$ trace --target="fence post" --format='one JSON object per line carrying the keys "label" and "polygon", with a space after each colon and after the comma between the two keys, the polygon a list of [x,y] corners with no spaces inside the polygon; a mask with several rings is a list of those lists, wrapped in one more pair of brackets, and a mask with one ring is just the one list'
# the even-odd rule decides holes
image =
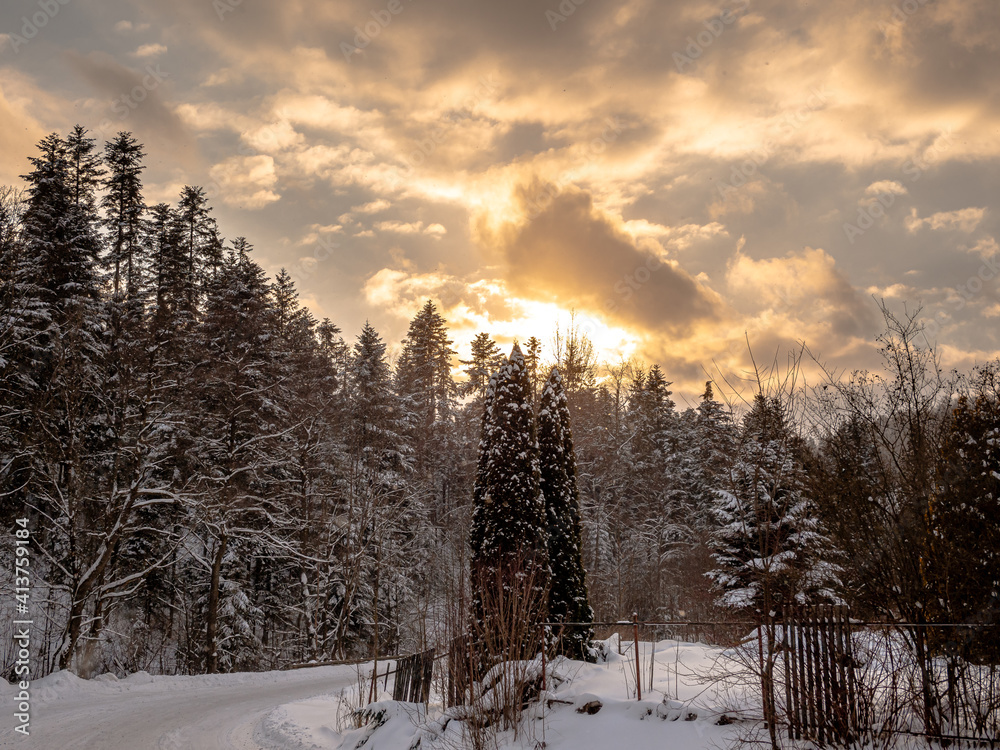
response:
{"label": "fence post", "polygon": [[635,661],[635,666],[637,697],[637,701],[641,701],[642,697],[641,692],[641,673],[639,652],[638,629],[638,617],[637,612],[633,612],[633,631],[634,639]]}
{"label": "fence post", "polygon": [[541,685],[541,689],[543,693],[546,691],[546,653],[545,630],[543,625],[539,625],[540,634],[541,656],[542,670]]}
{"label": "fence post", "polygon": [[789,623],[789,609],[786,605],[782,605],[782,647],[784,674],[785,694],[785,711],[788,722],[788,738],[793,740],[793,712],[791,706],[792,701],[790,656],[789,652],[790,648],[790,642],[788,629]]}

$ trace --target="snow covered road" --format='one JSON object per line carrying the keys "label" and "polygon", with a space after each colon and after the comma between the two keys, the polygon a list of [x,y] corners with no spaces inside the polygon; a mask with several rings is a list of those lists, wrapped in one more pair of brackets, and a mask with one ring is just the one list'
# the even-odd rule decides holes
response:
{"label": "snow covered road", "polygon": [[122,680],[81,681],[73,675],[60,673],[33,683],[30,737],[15,734],[12,714],[13,692],[4,690],[5,708],[0,716],[0,747],[46,750],[269,750],[277,747],[261,735],[261,720],[277,706],[315,696],[333,694],[357,685],[356,666],[330,666],[283,672],[185,677],[151,677],[142,672]]}

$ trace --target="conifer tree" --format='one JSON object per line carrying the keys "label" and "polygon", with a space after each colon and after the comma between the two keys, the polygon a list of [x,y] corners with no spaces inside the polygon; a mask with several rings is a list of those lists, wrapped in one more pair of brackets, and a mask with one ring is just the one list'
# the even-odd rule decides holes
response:
{"label": "conifer tree", "polygon": [[86,611],[127,524],[128,513],[121,513],[123,497],[106,468],[115,458],[109,442],[109,418],[105,411],[107,374],[104,370],[107,353],[100,299],[94,189],[98,171],[91,153],[93,144],[82,128],[76,128],[69,142],[52,133],[38,144],[40,155],[30,160],[34,169],[24,177],[29,186],[23,226],[24,249],[20,273],[30,298],[31,322],[39,327],[30,338],[37,356],[27,370],[20,408],[28,407],[21,423],[23,447],[33,464],[26,489],[27,505],[47,521],[37,538],[52,549],[57,563],[51,583],[65,591],[69,607],[58,649],[59,665],[65,669],[72,663],[83,631]]}
{"label": "conifer tree", "polygon": [[[960,395],[951,413],[941,450],[934,492],[928,505],[927,517],[928,531],[922,571],[929,593],[926,613],[933,622],[967,622],[986,621],[1000,613],[1000,457],[1000,364],[977,367],[970,391]],[[980,663],[995,663],[1000,651],[997,639],[988,632],[965,640],[963,656],[970,656]],[[931,631],[931,639],[939,644],[949,640],[955,643],[953,635]]]}
{"label": "conifer tree", "polygon": [[28,184],[27,199],[23,222],[23,235],[25,246],[25,270],[40,296],[40,301],[51,307],[57,321],[63,315],[68,300],[98,299],[97,246],[91,235],[90,217],[77,210],[78,197],[74,195],[75,186],[71,182],[67,143],[55,132],[38,143],[40,155],[29,159],[33,167],[32,172],[22,176]]}
{"label": "conifer tree", "polygon": [[471,360],[461,360],[461,364],[467,365],[465,372],[468,377],[468,382],[464,384],[463,392],[481,399],[485,396],[492,374],[498,370],[505,360],[499,347],[487,332],[481,332],[476,335],[471,344]]}
{"label": "conifer tree", "polygon": [[526,342],[525,347],[525,359],[531,390],[533,402],[537,402],[538,397],[544,375],[541,369],[541,341],[536,337],[531,335]]}
{"label": "conifer tree", "polygon": [[374,483],[392,481],[390,477],[409,468],[411,462],[403,442],[399,403],[392,388],[391,375],[386,356],[386,345],[372,325],[367,320],[354,345],[350,366],[351,404],[351,432],[348,439],[348,446],[354,465],[354,476],[365,482]]}
{"label": "conifer tree", "polygon": [[211,209],[203,189],[199,187],[185,186],[182,190],[177,208],[172,216],[176,224],[176,237],[184,257],[183,265],[177,270],[181,273],[178,282],[183,287],[183,302],[185,311],[190,315],[194,315],[200,301],[206,291],[210,278],[222,262],[222,245],[215,220],[210,215]]}
{"label": "conifer tree", "polygon": [[742,425],[740,445],[731,467],[729,481],[718,492],[716,512],[720,526],[713,539],[716,568],[708,574],[721,593],[719,604],[730,608],[760,612],[779,611],[782,605],[838,602],[839,568],[831,559],[831,545],[820,523],[814,502],[805,494],[803,465],[796,455],[794,441],[782,403],[776,398],[758,394]]}
{"label": "conifer tree", "polygon": [[150,282],[153,292],[151,327],[154,340],[169,345],[176,334],[190,327],[194,320],[193,316],[185,313],[187,257],[182,244],[181,228],[174,211],[168,204],[158,203],[148,210],[149,217],[145,224],[146,242],[149,246],[150,264]]}
{"label": "conifer tree", "polygon": [[94,218],[95,212],[96,190],[100,187],[105,171],[102,165],[100,155],[96,149],[96,140],[87,136],[88,131],[82,125],[76,125],[65,140],[67,153],[68,181],[72,205]]}
{"label": "conifer tree", "polygon": [[396,390],[409,425],[409,435],[418,475],[436,485],[435,476],[440,470],[452,429],[454,417],[454,401],[457,390],[451,375],[451,362],[455,353],[448,338],[447,325],[431,300],[428,300],[410,323],[396,370]]}
{"label": "conifer tree", "polygon": [[115,297],[124,289],[130,297],[138,292],[141,280],[142,218],[145,208],[142,196],[141,172],[145,169],[142,160],[145,154],[142,146],[129,132],[119,132],[113,141],[106,143],[104,157],[108,170],[102,185],[108,190],[101,202],[105,212],[104,223],[110,239],[109,258],[112,265],[112,285]]}
{"label": "conifer tree", "polygon": [[252,549],[260,555],[264,541],[254,533],[256,529],[267,529],[267,535],[278,535],[288,516],[274,501],[273,481],[275,469],[281,464],[280,443],[285,403],[284,384],[276,368],[272,342],[274,331],[274,310],[264,272],[250,257],[251,246],[241,237],[234,241],[208,291],[203,315],[198,325],[190,380],[192,403],[188,417],[191,446],[189,453],[198,492],[191,500],[189,524],[198,531],[204,548],[195,560],[201,561],[199,578],[205,589],[205,670],[211,673],[224,667],[227,659],[222,640],[228,614],[240,614],[228,598],[245,596],[246,572],[237,565],[234,569],[229,562],[237,548]]}
{"label": "conifer tree", "polygon": [[[483,662],[523,658],[537,647],[535,626],[544,616],[548,573],[545,502],[541,493],[538,445],[525,362],[516,343],[508,360],[496,375],[487,394],[474,499],[472,534],[470,541],[473,591],[472,616]],[[517,608],[521,622],[510,622],[511,614]]]}
{"label": "conifer tree", "polygon": [[568,626],[558,642],[560,653],[575,659],[589,659],[589,642],[592,637],[593,610],[589,605],[582,556],[582,532],[576,476],[576,462],[570,425],[570,416],[561,376],[557,368],[553,368],[540,397],[538,420],[538,437],[540,457],[540,486],[545,499],[548,541],[547,548],[551,573],[547,618],[553,622],[587,623],[582,627]]}

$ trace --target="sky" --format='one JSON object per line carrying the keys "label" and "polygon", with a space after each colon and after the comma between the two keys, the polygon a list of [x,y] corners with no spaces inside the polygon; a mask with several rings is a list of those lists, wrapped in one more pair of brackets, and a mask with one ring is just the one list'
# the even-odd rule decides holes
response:
{"label": "sky", "polygon": [[875,337],[883,326],[879,300],[898,312],[921,308],[927,336],[947,366],[966,368],[1000,354],[1000,10],[994,0],[836,0],[736,0],[719,4],[668,0],[375,0],[371,2],[224,0],[5,0],[0,11],[0,183],[17,184],[38,139],[82,123],[101,141],[127,129],[146,145],[145,199],[175,203],[183,184],[205,186],[225,237],[246,236],[267,272],[288,268],[311,311],[338,324],[351,341],[367,319],[396,347],[423,301],[433,299],[448,321],[461,358],[475,333],[487,330],[504,345],[535,335],[546,344],[571,315],[609,363],[632,357],[659,364],[681,394],[697,394],[707,377],[746,370],[748,341],[758,359],[780,357],[804,344],[815,359],[838,371],[878,367]]}

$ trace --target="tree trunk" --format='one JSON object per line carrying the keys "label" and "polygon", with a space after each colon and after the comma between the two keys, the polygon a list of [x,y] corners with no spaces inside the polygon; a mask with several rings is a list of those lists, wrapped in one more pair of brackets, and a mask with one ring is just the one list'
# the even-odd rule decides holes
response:
{"label": "tree trunk", "polygon": [[206,642],[206,673],[213,674],[218,671],[218,653],[217,649],[218,627],[218,617],[220,593],[221,568],[227,545],[227,537],[222,535],[218,544],[213,561],[207,615]]}

